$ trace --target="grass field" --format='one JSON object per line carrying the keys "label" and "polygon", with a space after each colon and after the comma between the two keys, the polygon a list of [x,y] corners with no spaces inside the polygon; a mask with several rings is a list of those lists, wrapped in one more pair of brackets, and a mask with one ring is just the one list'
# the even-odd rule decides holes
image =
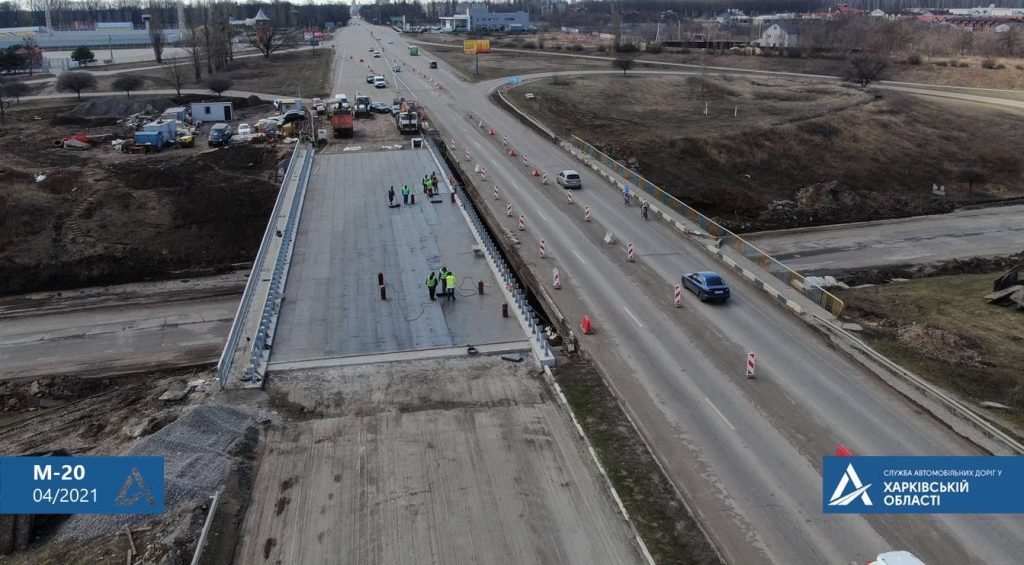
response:
{"label": "grass field", "polygon": [[[331,49],[319,49],[290,52],[274,53],[270,58],[256,57],[238,58],[217,74],[231,78],[234,82],[232,89],[304,97],[328,96],[332,54]],[[148,69],[133,73],[147,81],[142,89],[163,89],[172,88],[163,69]],[[119,75],[98,76],[98,91],[112,90],[110,85]],[[203,67],[203,80],[196,82],[193,74],[189,73],[186,88],[205,88],[206,73]]]}
{"label": "grass field", "polygon": [[[979,105],[889,93],[876,94],[849,86],[799,79],[705,75],[674,76],[635,73],[562,77],[556,84],[547,79],[522,84],[508,91],[514,102],[564,137],[573,133],[620,160],[636,159],[639,172],[689,204],[740,232],[895,217],[945,211],[954,204],[1024,196],[1024,159],[1015,148],[1024,143],[1024,115]],[[933,199],[930,188],[935,181],[946,185],[946,199]],[[982,176],[972,184],[963,179],[972,170]]]}
{"label": "grass field", "polygon": [[[1020,370],[1024,360],[1024,313],[988,304],[982,297],[992,291],[992,284],[999,273],[989,273],[915,279],[911,281],[842,291],[840,297],[847,303],[849,316],[863,323],[871,343],[881,352],[915,373],[974,401],[996,401],[1024,411],[1024,377]],[[1012,419],[1024,424],[1024,417],[1018,412]],[[909,324],[924,324],[927,329],[909,328]]]}
{"label": "grass field", "polygon": [[[461,48],[449,49],[430,46],[432,55],[443,60],[456,69],[468,80],[473,81],[487,80],[504,77],[544,72],[572,70],[599,70],[612,69],[611,64],[607,61],[539,55],[531,53],[494,52],[480,56],[464,54]],[[474,74],[473,66],[479,58],[479,73]]]}

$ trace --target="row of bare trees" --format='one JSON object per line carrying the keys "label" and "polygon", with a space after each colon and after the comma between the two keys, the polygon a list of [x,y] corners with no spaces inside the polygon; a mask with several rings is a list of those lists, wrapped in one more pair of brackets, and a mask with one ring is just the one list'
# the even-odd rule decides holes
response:
{"label": "row of bare trees", "polygon": [[[138,26],[142,25],[144,14],[160,18],[168,28],[177,28],[176,2],[172,0],[4,0],[0,2],[0,27],[45,26],[44,6],[48,3],[51,11],[51,24],[56,30],[73,29],[82,25],[89,27],[92,23],[113,21],[132,22]],[[331,3],[310,3],[296,4],[274,0],[248,0],[230,4],[228,14],[240,20],[254,15],[256,10],[263,9],[272,19],[276,19],[282,26],[321,26],[326,22],[334,22],[344,26],[350,18],[350,5],[337,0]],[[183,0],[185,4],[193,4],[188,0]]]}

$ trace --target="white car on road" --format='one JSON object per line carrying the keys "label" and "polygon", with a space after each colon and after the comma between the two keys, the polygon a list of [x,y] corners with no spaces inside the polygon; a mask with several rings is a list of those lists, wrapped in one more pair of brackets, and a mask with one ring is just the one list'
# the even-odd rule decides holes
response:
{"label": "white car on road", "polygon": [[241,136],[251,135],[253,133],[252,128],[249,124],[243,123],[238,125],[236,132],[236,135]]}
{"label": "white car on road", "polygon": [[574,170],[562,170],[556,177],[556,182],[560,185],[568,189],[578,189],[582,188],[582,181],[578,172]]}

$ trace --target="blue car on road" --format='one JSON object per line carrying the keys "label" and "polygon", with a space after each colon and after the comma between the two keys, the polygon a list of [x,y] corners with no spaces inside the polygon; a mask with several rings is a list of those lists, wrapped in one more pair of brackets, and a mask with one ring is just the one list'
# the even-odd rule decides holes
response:
{"label": "blue car on road", "polygon": [[682,275],[682,285],[696,294],[701,302],[712,301],[716,301],[725,302],[730,297],[730,289],[722,277],[718,274],[714,272],[696,272]]}

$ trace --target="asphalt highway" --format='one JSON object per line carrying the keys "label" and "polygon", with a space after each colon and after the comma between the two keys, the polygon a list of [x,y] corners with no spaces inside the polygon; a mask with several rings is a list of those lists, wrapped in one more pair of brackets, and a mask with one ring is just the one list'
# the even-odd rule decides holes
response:
{"label": "asphalt highway", "polygon": [[[539,279],[547,280],[554,265],[561,270],[563,290],[553,291],[560,310],[574,320],[587,313],[594,318],[598,332],[580,341],[601,366],[665,466],[728,561],[735,563],[860,563],[890,548],[910,549],[928,562],[1011,563],[1024,553],[1024,520],[1014,518],[903,516],[899,517],[825,516],[821,509],[821,458],[841,443],[859,454],[975,454],[975,448],[904,400],[846,357],[832,350],[803,322],[781,309],[771,298],[711,260],[707,254],[660,223],[643,221],[636,207],[624,207],[621,196],[552,143],[491,103],[487,96],[500,81],[472,84],[461,82],[442,61],[438,70],[428,70],[429,52],[410,57],[403,39],[389,28],[358,25],[336,33],[337,44],[362,55],[373,42],[369,30],[379,38],[387,60],[368,59],[377,72],[386,72],[395,61],[408,65],[403,73],[387,73],[398,93],[424,103],[432,120],[489,171],[488,187],[498,183],[503,195],[493,208],[503,220],[505,199],[528,218],[529,228],[522,235],[524,249],[534,249],[539,239],[547,241],[548,256],[530,263]],[[682,273],[702,269],[720,270],[733,285],[733,300],[722,306],[700,305],[688,295],[683,309],[671,308],[671,291]],[[535,165],[551,174],[568,167],[581,171],[584,186],[570,207],[562,190],[540,184],[519,161],[505,156],[498,142],[476,126],[478,118],[504,136]],[[759,354],[758,378],[749,381],[742,376],[747,351]],[[629,241],[637,248],[637,263],[627,263],[621,243]],[[606,229],[615,233],[619,244],[610,247],[601,241]],[[593,208],[594,221],[586,225],[581,219],[584,204]],[[443,90],[433,86],[412,67],[444,83]]]}

